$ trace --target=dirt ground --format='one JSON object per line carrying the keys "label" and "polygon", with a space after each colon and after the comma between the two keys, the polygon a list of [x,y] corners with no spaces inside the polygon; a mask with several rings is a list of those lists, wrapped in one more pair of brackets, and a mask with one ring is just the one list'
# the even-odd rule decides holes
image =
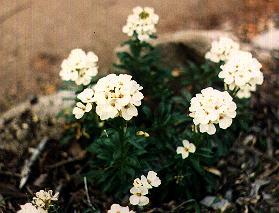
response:
{"label": "dirt ground", "polygon": [[279,6],[276,0],[177,0],[170,1],[166,0],[68,0],[0,0],[0,113],[26,98],[39,94],[49,94],[56,91],[60,82],[58,74],[61,60],[66,57],[71,49],[78,47],[94,51],[100,58],[99,66],[102,71],[107,70],[113,57],[113,48],[127,37],[120,31],[133,7],[138,5],[154,7],[160,18],[158,29],[159,34],[185,29],[223,29],[236,32],[242,39],[247,40],[257,33],[264,30],[267,22],[272,15],[279,11]]}

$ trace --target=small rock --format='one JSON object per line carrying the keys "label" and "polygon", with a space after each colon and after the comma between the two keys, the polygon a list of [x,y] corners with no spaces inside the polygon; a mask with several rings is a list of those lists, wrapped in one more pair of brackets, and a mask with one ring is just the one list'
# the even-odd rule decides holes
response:
{"label": "small rock", "polygon": [[215,210],[221,210],[219,211],[223,212],[231,205],[229,201],[228,200],[219,198],[215,196],[207,196],[202,200],[200,202],[201,204],[207,206],[205,207],[210,207],[214,209]]}
{"label": "small rock", "polygon": [[45,181],[48,175],[44,173],[45,174],[41,174],[34,182],[35,187],[36,186],[40,186],[41,187]]}
{"label": "small rock", "polygon": [[28,127],[29,127],[27,123],[22,123],[22,128],[24,129],[28,129]]}
{"label": "small rock", "polygon": [[250,193],[250,197],[252,197],[256,199],[258,199],[259,191],[259,190],[262,186],[266,185],[271,181],[265,180],[256,180],[252,185],[252,187]]}
{"label": "small rock", "polygon": [[34,95],[33,94],[30,98],[30,104],[33,105],[37,104],[38,102],[38,97]]}
{"label": "small rock", "polygon": [[232,189],[228,189],[230,190],[226,191],[225,196],[226,199],[230,201],[232,200],[233,196],[233,190]]}
{"label": "small rock", "polygon": [[257,36],[253,39],[252,43],[256,46],[262,49],[271,50],[278,50],[279,48],[279,29],[273,28],[268,31]]}

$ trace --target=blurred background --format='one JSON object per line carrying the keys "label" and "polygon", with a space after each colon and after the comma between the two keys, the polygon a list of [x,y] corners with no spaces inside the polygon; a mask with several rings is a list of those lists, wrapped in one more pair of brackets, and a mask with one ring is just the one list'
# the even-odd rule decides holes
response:
{"label": "blurred background", "polygon": [[60,81],[58,73],[61,62],[68,55],[70,50],[77,47],[94,51],[100,58],[99,66],[102,71],[107,71],[113,59],[114,48],[127,37],[122,33],[122,27],[126,21],[127,15],[131,13],[132,8],[139,5],[154,7],[155,11],[160,17],[160,21],[157,27],[159,34],[175,32],[179,30],[196,29],[214,29],[231,31],[244,42],[250,42],[259,34],[266,31],[271,27],[277,26],[279,7],[279,0],[158,0],[46,0],[0,0],[0,113],[10,108],[17,103],[35,95],[55,93],[59,87]]}

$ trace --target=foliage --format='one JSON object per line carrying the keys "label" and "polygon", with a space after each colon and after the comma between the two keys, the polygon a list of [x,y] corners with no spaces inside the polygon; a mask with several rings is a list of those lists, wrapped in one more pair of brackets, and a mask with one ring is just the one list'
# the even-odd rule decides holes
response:
{"label": "foliage", "polygon": [[[80,120],[76,120],[70,112],[66,117],[69,128],[62,140],[64,143],[77,138],[81,143],[86,144],[85,148],[89,154],[90,170],[85,174],[91,182],[98,186],[100,190],[114,197],[115,201],[122,202],[132,185],[134,179],[149,170],[155,170],[162,181],[162,185],[158,189],[151,201],[155,203],[165,202],[175,199],[178,203],[191,199],[197,200],[203,197],[206,193],[213,192],[218,185],[218,176],[209,172],[207,168],[214,167],[220,158],[228,153],[230,147],[242,131],[248,132],[252,116],[249,110],[249,101],[235,98],[237,105],[237,117],[233,122],[232,126],[226,130],[218,129],[215,135],[211,136],[197,132],[188,113],[191,98],[203,88],[209,86],[219,89],[223,89],[223,83],[217,76],[220,71],[220,65],[207,61],[203,64],[199,64],[189,61],[187,67],[182,68],[178,76],[173,76],[172,71],[161,66],[160,52],[149,43],[138,40],[135,35],[123,44],[128,50],[116,53],[120,62],[114,65],[118,73],[129,73],[143,88],[144,100],[139,109],[139,115],[128,122],[120,118],[111,119],[106,121],[101,121],[95,113],[89,113]],[[176,149],[185,138],[196,145],[196,152],[183,160],[180,155],[176,155]],[[137,131],[143,131],[148,133],[150,137],[138,136]],[[82,91],[85,87],[76,89],[76,93]],[[94,79],[91,85],[98,80]]]}

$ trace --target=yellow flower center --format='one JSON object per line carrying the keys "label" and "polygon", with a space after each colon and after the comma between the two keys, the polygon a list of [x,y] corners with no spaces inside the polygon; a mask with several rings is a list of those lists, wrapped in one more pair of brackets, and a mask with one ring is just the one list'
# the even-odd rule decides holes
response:
{"label": "yellow flower center", "polygon": [[139,16],[141,19],[145,19],[149,17],[149,13],[148,13],[144,11],[142,11],[139,15]]}

